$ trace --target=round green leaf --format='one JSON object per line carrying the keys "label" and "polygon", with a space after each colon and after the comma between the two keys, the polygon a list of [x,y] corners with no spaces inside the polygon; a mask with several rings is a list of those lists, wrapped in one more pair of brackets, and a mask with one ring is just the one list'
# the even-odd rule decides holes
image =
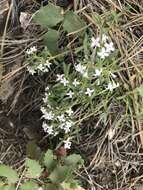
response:
{"label": "round green leaf", "polygon": [[48,5],[43,7],[37,12],[33,18],[35,22],[36,22],[42,26],[45,27],[53,27],[55,26],[63,20],[63,15],[61,13],[61,8],[50,3]]}
{"label": "round green leaf", "polygon": [[17,182],[19,178],[18,179],[18,175],[17,172],[13,170],[13,169],[8,166],[1,164],[0,167],[0,176],[5,177],[6,177],[9,183],[13,183]]}

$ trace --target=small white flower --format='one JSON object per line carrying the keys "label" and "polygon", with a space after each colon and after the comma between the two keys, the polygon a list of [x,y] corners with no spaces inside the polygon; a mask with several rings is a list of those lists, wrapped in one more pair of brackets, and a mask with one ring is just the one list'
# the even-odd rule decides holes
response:
{"label": "small white flower", "polygon": [[109,56],[109,53],[105,51],[107,50],[103,47],[97,54],[101,59],[106,59],[104,58]]}
{"label": "small white flower", "polygon": [[46,61],[45,67],[46,65],[49,69],[52,64],[52,63],[47,60]]}
{"label": "small white flower", "polygon": [[72,109],[70,108],[65,112],[69,115],[67,116],[70,116],[74,113]]}
{"label": "small white flower", "polygon": [[39,70],[42,72],[45,72],[45,68],[44,63],[43,65],[42,63],[38,65],[37,68]]}
{"label": "small white flower", "polygon": [[68,98],[72,98],[74,94],[75,93],[70,90],[66,95],[70,97]]}
{"label": "small white flower", "polygon": [[53,120],[54,119],[54,115],[51,111],[49,112],[44,113],[44,115],[42,117],[47,120]]}
{"label": "small white flower", "polygon": [[64,148],[66,149],[70,149],[71,147],[71,145],[70,138],[66,139],[68,140],[63,141],[64,143]]}
{"label": "small white flower", "polygon": [[96,69],[95,72],[94,76],[97,77],[101,75],[102,71],[102,69],[98,70],[100,69]]}
{"label": "small white flower", "polygon": [[60,122],[65,122],[65,117],[63,113],[62,115],[58,116],[57,117]]}
{"label": "small white flower", "polygon": [[75,87],[80,84],[79,80],[78,82],[77,79],[74,79],[73,83],[72,83]]}
{"label": "small white flower", "polygon": [[107,89],[111,91],[112,91],[116,88],[119,87],[119,83],[111,82],[113,83],[109,82]]}
{"label": "small white flower", "polygon": [[54,133],[53,127],[52,126],[48,126],[45,122],[43,122],[42,127],[44,130],[44,132],[48,133],[49,135],[53,135]]}
{"label": "small white flower", "polygon": [[34,75],[36,72],[32,67],[28,66],[27,67],[28,72],[32,75]]}
{"label": "small white flower", "polygon": [[92,37],[91,40],[91,48],[100,47],[100,38],[98,37],[96,38]]}
{"label": "small white flower", "polygon": [[60,81],[63,79],[64,75],[63,74],[59,75],[61,74],[57,74],[57,79],[55,80]]}
{"label": "small white flower", "polygon": [[41,109],[40,109],[43,114],[47,113],[47,109],[46,111],[45,107],[41,107]]}
{"label": "small white flower", "polygon": [[48,91],[49,89],[48,85],[45,89],[45,91]]}
{"label": "small white flower", "polygon": [[105,42],[110,38],[105,34],[103,34],[102,37],[102,41]]}
{"label": "small white flower", "polygon": [[60,82],[65,86],[67,86],[67,85],[69,82],[64,76],[63,80],[62,78]]}
{"label": "small white flower", "polygon": [[83,74],[86,72],[86,66],[84,66],[80,64],[76,65],[75,66],[75,70],[80,73]]}
{"label": "small white flower", "polygon": [[109,53],[114,51],[115,50],[113,42],[109,42],[111,43],[105,43],[104,45],[106,49],[106,52]]}
{"label": "small white flower", "polygon": [[114,73],[110,73],[113,78],[116,78],[117,77]]}
{"label": "small white flower", "polygon": [[46,102],[47,104],[48,100],[50,93],[45,93],[45,97],[43,98],[42,99],[45,104]]}
{"label": "small white flower", "polygon": [[85,94],[89,96],[90,98],[91,96],[94,91],[93,89],[87,88]]}
{"label": "small white flower", "polygon": [[26,52],[29,56],[30,55],[37,52],[37,50],[36,46],[35,46],[31,47],[31,48],[26,50]]}

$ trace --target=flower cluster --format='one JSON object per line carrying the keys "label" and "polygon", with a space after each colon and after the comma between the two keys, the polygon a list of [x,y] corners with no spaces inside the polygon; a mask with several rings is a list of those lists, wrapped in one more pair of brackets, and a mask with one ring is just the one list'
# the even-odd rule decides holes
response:
{"label": "flower cluster", "polygon": [[[91,63],[91,59],[83,58],[83,60],[77,60],[72,69],[66,69],[66,65],[61,66],[60,73],[55,70],[56,74],[57,75],[53,74],[56,79],[54,84],[45,88],[45,94],[43,98],[43,103],[41,107],[42,117],[43,122],[42,126],[45,133],[52,137],[59,135],[60,137],[63,136],[63,141],[65,149],[70,149],[71,145],[71,140],[76,132],[77,132],[77,128],[76,124],[79,117],[76,111],[76,105],[79,105],[84,108],[85,105],[85,109],[96,101],[96,96],[99,96],[100,93],[106,93],[107,90],[111,92],[120,86],[117,80],[117,75],[112,72],[112,70],[108,69],[104,63],[104,59],[109,56],[115,49],[113,44],[107,35],[103,34],[101,38],[99,37],[96,38],[92,37],[90,47],[91,45],[91,51],[95,52],[97,58],[95,63]],[[50,70],[52,63],[47,60],[42,59],[38,64],[28,66],[27,69],[32,75],[38,72],[42,73],[47,72]]]}
{"label": "flower cluster", "polygon": [[96,38],[92,37],[91,42],[91,47],[93,48],[97,48],[98,46],[99,50],[97,53],[98,57],[102,59],[104,59],[109,56],[111,52],[115,51],[115,50],[113,42],[109,41],[109,37],[104,34],[103,35],[101,39],[98,37]]}
{"label": "flower cluster", "polygon": [[31,48],[26,50],[26,54],[29,55],[33,54],[37,52],[37,50],[36,46],[35,46],[31,47]]}

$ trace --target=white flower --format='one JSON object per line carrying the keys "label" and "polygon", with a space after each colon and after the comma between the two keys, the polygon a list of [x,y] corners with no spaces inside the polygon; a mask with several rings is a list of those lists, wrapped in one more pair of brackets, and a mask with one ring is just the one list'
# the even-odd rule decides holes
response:
{"label": "white flower", "polygon": [[68,140],[63,141],[64,143],[64,148],[66,149],[70,149],[71,147],[71,145],[70,138],[66,139]]}
{"label": "white flower", "polygon": [[100,45],[100,38],[98,37],[96,38],[92,37],[91,40],[91,48],[99,47]]}
{"label": "white flower", "polygon": [[93,89],[87,88],[85,94],[89,96],[90,97],[94,91]]}
{"label": "white flower", "polygon": [[45,104],[46,102],[47,104],[48,100],[50,93],[45,93],[45,97],[42,99]]}
{"label": "white flower", "polygon": [[74,94],[75,93],[70,90],[66,95],[70,97],[68,98],[72,98]]}
{"label": "white flower", "polygon": [[65,112],[69,115],[67,116],[70,116],[74,113],[72,109],[70,108]]}
{"label": "white flower", "polygon": [[48,85],[45,89],[45,91],[48,91],[49,89]]}
{"label": "white flower", "polygon": [[48,126],[45,122],[43,122],[42,127],[44,130],[44,132],[48,133],[49,135],[53,135],[54,133],[53,127],[52,126]]}
{"label": "white flower", "polygon": [[46,68],[44,64],[43,65],[42,63],[38,65],[37,68],[39,70],[42,72],[48,72],[48,68]]}
{"label": "white flower", "polygon": [[105,42],[110,38],[105,34],[103,34],[102,37],[102,41]]}
{"label": "white flower", "polygon": [[101,75],[102,71],[102,69],[98,70],[100,69],[96,69],[95,72],[94,76],[97,77]]}
{"label": "white flower", "polygon": [[117,77],[114,73],[110,73],[113,78],[116,78]]}
{"label": "white flower", "polygon": [[65,117],[63,113],[62,115],[58,116],[57,117],[60,122],[65,122]]}
{"label": "white flower", "polygon": [[32,67],[28,66],[27,67],[28,72],[32,75],[34,75],[36,72]]}
{"label": "white flower", "polygon": [[30,55],[37,52],[37,50],[36,46],[35,46],[31,47],[31,48],[26,50],[26,52],[29,56]]}
{"label": "white flower", "polygon": [[79,80],[78,82],[77,79],[74,79],[73,83],[72,83],[75,87],[80,84]]}
{"label": "white flower", "polygon": [[49,62],[49,60],[46,60],[45,67],[46,65],[49,69],[50,67],[52,64],[53,63]]}
{"label": "white flower", "polygon": [[114,51],[115,50],[113,42],[109,42],[111,43],[105,43],[104,45],[106,49],[106,52],[109,53]]}
{"label": "white flower", "polygon": [[42,117],[47,120],[53,120],[54,119],[54,115],[51,111],[49,112],[45,111],[47,112],[45,113],[44,114]]}
{"label": "white flower", "polygon": [[84,66],[80,64],[76,65],[75,66],[75,70],[80,73],[83,74],[86,72],[86,66]]}
{"label": "white flower", "polygon": [[97,54],[101,59],[106,59],[104,58],[109,56],[109,53],[105,51],[107,50],[103,47]]}
{"label": "white flower", "polygon": [[112,91],[116,88],[119,87],[119,83],[116,84],[115,82],[111,82],[113,83],[109,82],[107,89],[111,91]]}
{"label": "white flower", "polygon": [[73,127],[73,122],[71,121],[66,121],[66,122],[60,125],[60,128],[64,130],[66,134],[70,132],[72,125]]}
{"label": "white flower", "polygon": [[63,79],[64,75],[63,74],[59,75],[61,74],[57,74],[57,79],[55,80],[60,81]]}
{"label": "white flower", "polygon": [[41,107],[41,109],[40,109],[43,114],[47,113],[47,109],[46,111],[45,107]]}
{"label": "white flower", "polygon": [[69,82],[64,76],[63,80],[62,78],[60,82],[65,86],[67,86],[67,85]]}

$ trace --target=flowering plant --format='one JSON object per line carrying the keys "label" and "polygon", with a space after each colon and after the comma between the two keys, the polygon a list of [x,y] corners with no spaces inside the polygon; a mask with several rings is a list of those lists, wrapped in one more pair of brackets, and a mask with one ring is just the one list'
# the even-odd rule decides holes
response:
{"label": "flowering plant", "polygon": [[[105,33],[100,37],[92,37],[90,41],[86,45],[86,47],[89,51],[88,55],[87,55],[82,59],[77,56],[75,63],[70,65],[64,62],[55,70],[54,76],[55,82],[46,86],[45,90],[45,94],[43,98],[43,104],[41,108],[43,123],[42,127],[45,132],[50,136],[55,136],[59,135],[61,138],[61,133],[63,136],[63,142],[66,149],[70,149],[71,145],[71,141],[75,136],[79,130],[79,125],[84,119],[85,115],[93,113],[98,101],[102,101],[98,98],[105,95],[105,94],[112,93],[115,88],[119,87],[118,78],[116,74],[112,72],[112,64],[114,63],[114,59],[112,55],[115,51],[115,48],[113,43]],[[38,73],[49,72],[51,68],[55,63],[50,61],[50,57],[45,58],[41,57],[39,63],[35,63],[28,66],[28,71],[32,74]],[[29,60],[36,57],[37,61],[40,57],[35,54],[35,48],[33,52],[34,53],[30,52]]]}

